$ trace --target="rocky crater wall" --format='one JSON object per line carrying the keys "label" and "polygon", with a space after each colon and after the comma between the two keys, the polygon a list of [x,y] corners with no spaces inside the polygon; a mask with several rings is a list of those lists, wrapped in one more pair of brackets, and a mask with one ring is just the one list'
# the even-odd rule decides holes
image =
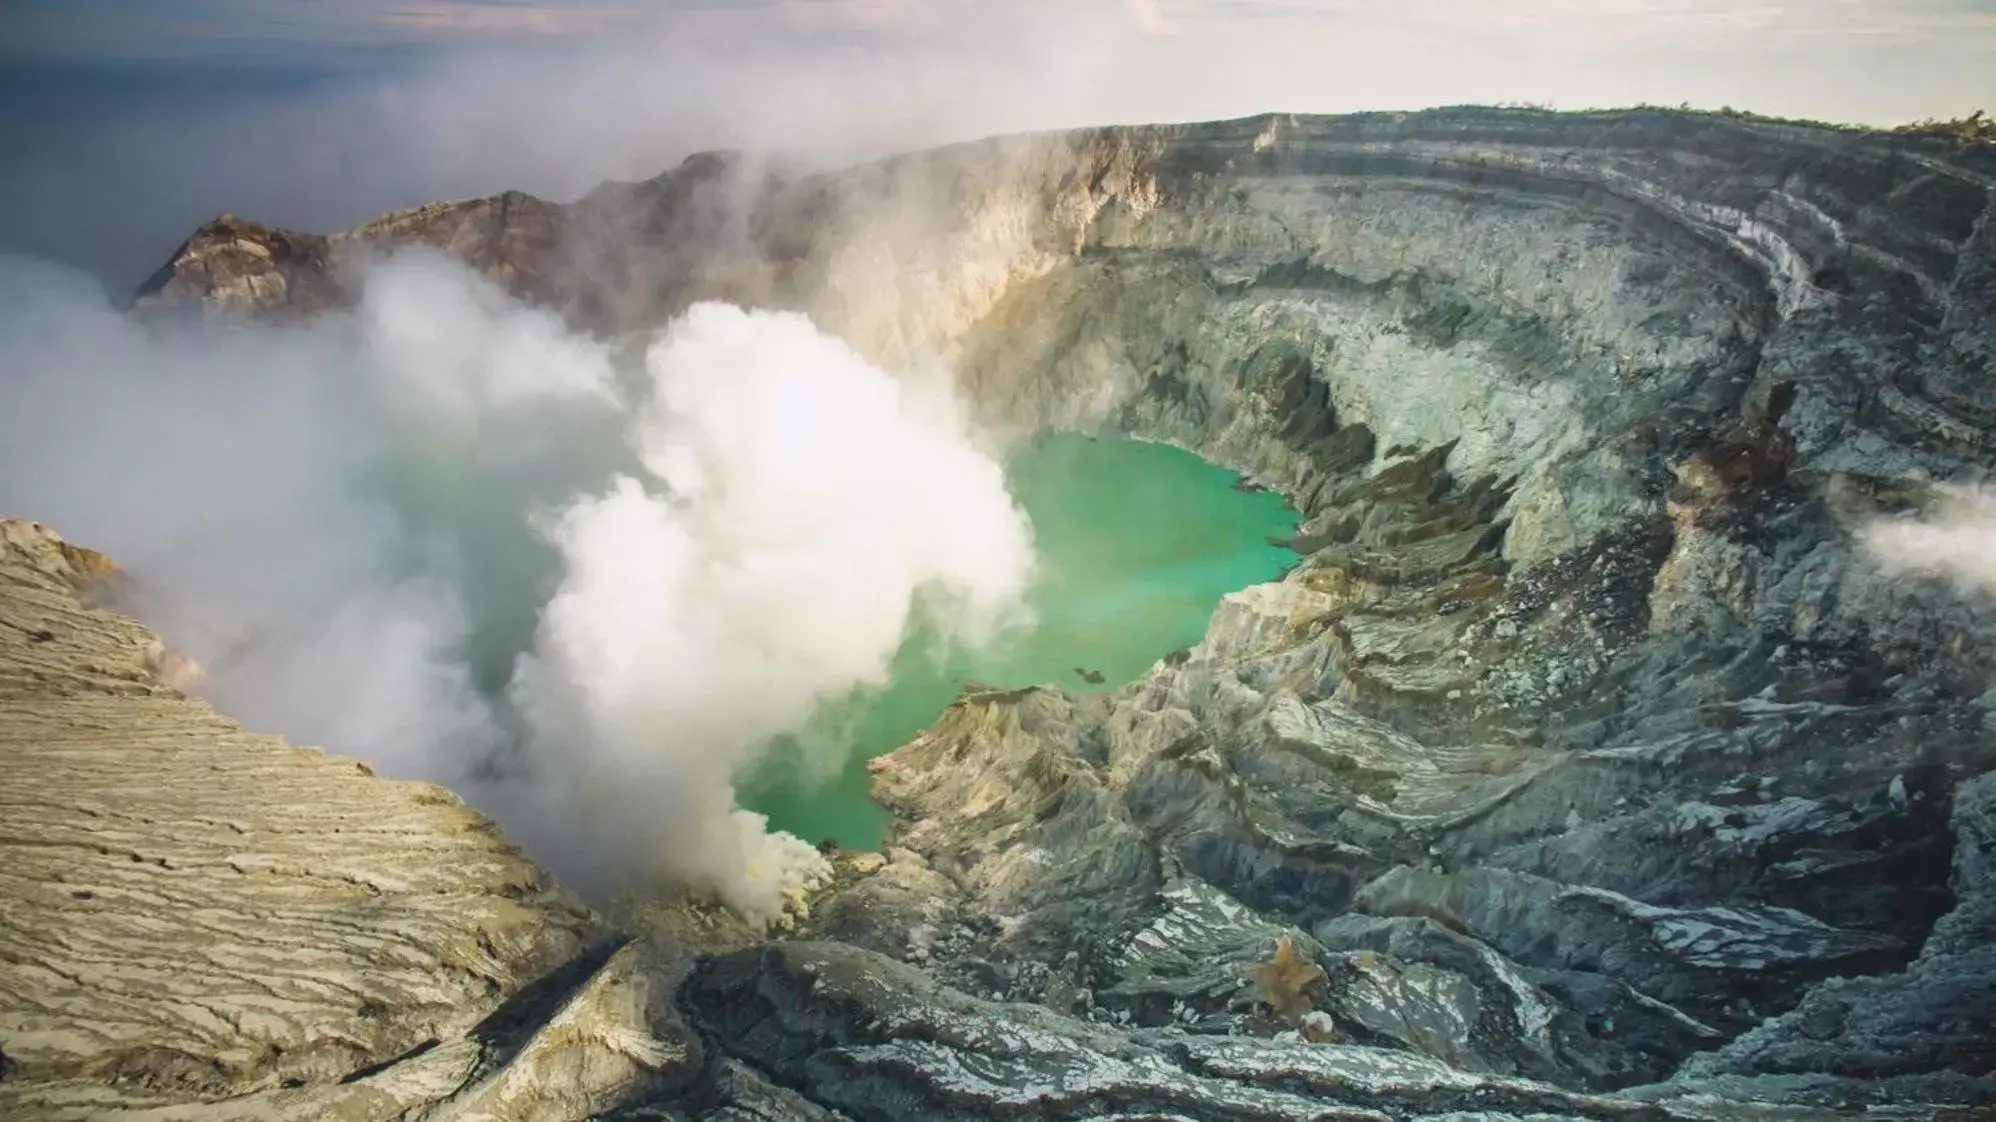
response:
{"label": "rocky crater wall", "polygon": [[139,297],[141,315],[197,304],[286,316],[338,305],[368,255],[415,242],[446,250],[606,335],[643,329],[702,297],[801,309],[893,369],[949,364],[992,428],[1110,430],[1183,444],[1285,493],[1307,514],[1292,574],[1229,598],[1204,640],[1113,695],[1077,698],[1052,688],[964,696],[931,731],[878,764],[876,790],[901,819],[885,854],[848,860],[799,941],[702,961],[679,1000],[712,1056],[685,1108],[733,1117],[982,1118],[1563,1116],[1726,1117],[1899,1105],[1916,1115],[1996,1100],[1996,961],[1990,960],[1990,609],[1975,597],[1882,572],[1856,540],[1871,519],[1930,509],[1941,485],[1984,469],[1996,338],[1995,156],[1916,138],[1660,112],[1566,115],[1460,110],[1341,118],[1278,118],[993,140],[802,178],[743,157],[715,156],[560,207],[517,195],[423,208],[325,238],[223,219],[198,232]]}

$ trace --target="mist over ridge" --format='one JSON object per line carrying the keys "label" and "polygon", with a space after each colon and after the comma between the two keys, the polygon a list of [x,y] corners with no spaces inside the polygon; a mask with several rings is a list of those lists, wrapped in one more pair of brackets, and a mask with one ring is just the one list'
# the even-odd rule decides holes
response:
{"label": "mist over ridge", "polygon": [[118,557],[135,579],[138,612],[205,668],[207,696],[252,727],[362,757],[389,774],[441,781],[495,814],[538,856],[583,886],[663,874],[715,893],[750,917],[769,917],[823,865],[813,850],[734,808],[731,780],[772,737],[801,728],[815,706],[882,679],[916,609],[958,641],[979,644],[1025,622],[1022,597],[1032,564],[1031,533],[944,381],[896,381],[799,316],[700,303],[656,335],[637,370],[620,372],[611,351],[444,257],[406,252],[370,268],[355,310],[295,325],[121,316],[85,278],[19,258],[0,263],[7,322],[0,324],[0,415],[13,419],[0,461],[0,508],[56,525]]}
{"label": "mist over ridge", "polygon": [[1949,1],[1740,5],[1726,0],[1612,4],[1543,0],[1497,6],[1456,0],[1377,5],[1338,0],[816,0],[774,3],[494,4],[433,0],[416,20],[402,4],[282,5],[240,0],[178,28],[166,4],[120,19],[87,5],[23,0],[12,35],[0,39],[0,131],[0,248],[78,264],[120,289],[136,286],[190,228],[224,210],[299,230],[344,229],[386,210],[515,190],[566,201],[609,179],[644,179],[702,149],[781,151],[818,166],[993,134],[1086,126],[1222,119],[1256,113],[1400,110],[1451,104],[1535,103],[1565,109],[1677,103],[1879,125],[1966,114],[1996,96],[1996,20]]}

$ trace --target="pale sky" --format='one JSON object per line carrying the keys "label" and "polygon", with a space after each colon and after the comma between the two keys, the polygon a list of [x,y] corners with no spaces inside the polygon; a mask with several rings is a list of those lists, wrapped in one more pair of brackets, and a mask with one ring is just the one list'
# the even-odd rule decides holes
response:
{"label": "pale sky", "polygon": [[389,207],[515,188],[563,199],[605,178],[647,177],[702,147],[806,147],[861,153],[1026,129],[1217,118],[1269,111],[1332,112],[1474,103],[1533,103],[1565,108],[1690,104],[1878,125],[1996,109],[1996,0],[0,0],[0,201],[0,249],[60,257],[124,285],[198,221],[223,209],[311,229],[340,228]]}
{"label": "pale sky", "polygon": [[693,40],[724,42],[730,52],[750,53],[759,39],[792,51],[812,42],[874,52],[879,66],[946,49],[1009,54],[1024,73],[1039,59],[1086,47],[1103,72],[1195,58],[1212,74],[1180,73],[1178,96],[1161,101],[1197,114],[1207,103],[1321,111],[1473,100],[1541,101],[1567,108],[1648,100],[1709,106],[1739,101],[1749,108],[1874,123],[1969,112],[1996,96],[1996,0],[8,0],[0,10],[0,52],[22,59],[71,61],[330,64],[371,51],[449,55],[504,48],[655,41],[663,51]]}

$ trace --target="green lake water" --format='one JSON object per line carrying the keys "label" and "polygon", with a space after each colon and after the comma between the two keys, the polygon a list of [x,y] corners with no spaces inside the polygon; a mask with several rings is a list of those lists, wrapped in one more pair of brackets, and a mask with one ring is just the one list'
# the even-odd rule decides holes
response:
{"label": "green lake water", "polygon": [[1034,629],[994,650],[935,656],[933,638],[916,630],[899,651],[888,688],[861,692],[819,714],[812,733],[822,760],[827,737],[845,761],[842,770],[818,783],[802,780],[792,744],[778,746],[757,774],[743,778],[738,794],[743,805],[769,816],[772,825],[814,842],[831,839],[850,849],[871,849],[881,843],[889,816],[869,798],[867,762],[910,741],[937,718],[968,682],[1001,689],[1053,682],[1072,690],[1110,689],[1137,679],[1160,657],[1198,641],[1225,593],[1276,578],[1296,557],[1266,540],[1293,535],[1298,518],[1276,494],[1239,491],[1234,473],[1167,445],[1058,433],[1017,450],[1007,468],[1013,493],[1031,519],[1039,564],[1028,598],[1038,620]]}

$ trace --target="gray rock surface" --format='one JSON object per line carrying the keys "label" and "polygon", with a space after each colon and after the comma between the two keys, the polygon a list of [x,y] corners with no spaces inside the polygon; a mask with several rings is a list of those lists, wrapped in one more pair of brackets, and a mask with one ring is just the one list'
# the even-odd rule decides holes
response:
{"label": "gray rock surface", "polygon": [[1467,1074],[1409,1052],[1340,1045],[1294,1045],[1262,1040],[1103,1029],[1024,1005],[996,1005],[949,991],[913,967],[837,943],[790,943],[723,958],[707,966],[688,986],[687,1002],[735,1051],[782,1080],[856,1117],[1305,1119],[1343,1122],[1446,1117],[1480,1110],[1494,1117],[1667,1118],[1672,1114],[1623,1101],[1564,1092],[1544,1084]]}
{"label": "gray rock surface", "polygon": [[[900,821],[882,856],[848,861],[799,942],[703,963],[679,996],[707,1057],[686,1089],[626,1096],[630,1117],[914,1118],[1827,1117],[1869,1109],[1915,1118],[1996,1106],[1996,965],[1989,952],[1991,606],[1949,589],[1881,574],[1854,542],[1868,520],[1925,509],[1939,484],[1987,470],[1996,332],[1996,149],[1711,115],[1452,110],[1110,130],[987,141],[809,177],[722,155],[559,207],[516,195],[420,209],[326,238],[225,219],[199,230],[138,298],[143,315],[190,305],[305,315],[347,299],[355,262],[410,242],[444,248],[595,332],[638,332],[705,296],[803,310],[890,368],[949,362],[990,427],[1122,432],[1187,446],[1285,494],[1307,516],[1288,577],[1229,597],[1202,642],[1110,694],[972,692],[877,769],[876,791]],[[1255,981],[1284,938],[1318,970],[1285,975],[1312,1012],[1290,1023]]]}

